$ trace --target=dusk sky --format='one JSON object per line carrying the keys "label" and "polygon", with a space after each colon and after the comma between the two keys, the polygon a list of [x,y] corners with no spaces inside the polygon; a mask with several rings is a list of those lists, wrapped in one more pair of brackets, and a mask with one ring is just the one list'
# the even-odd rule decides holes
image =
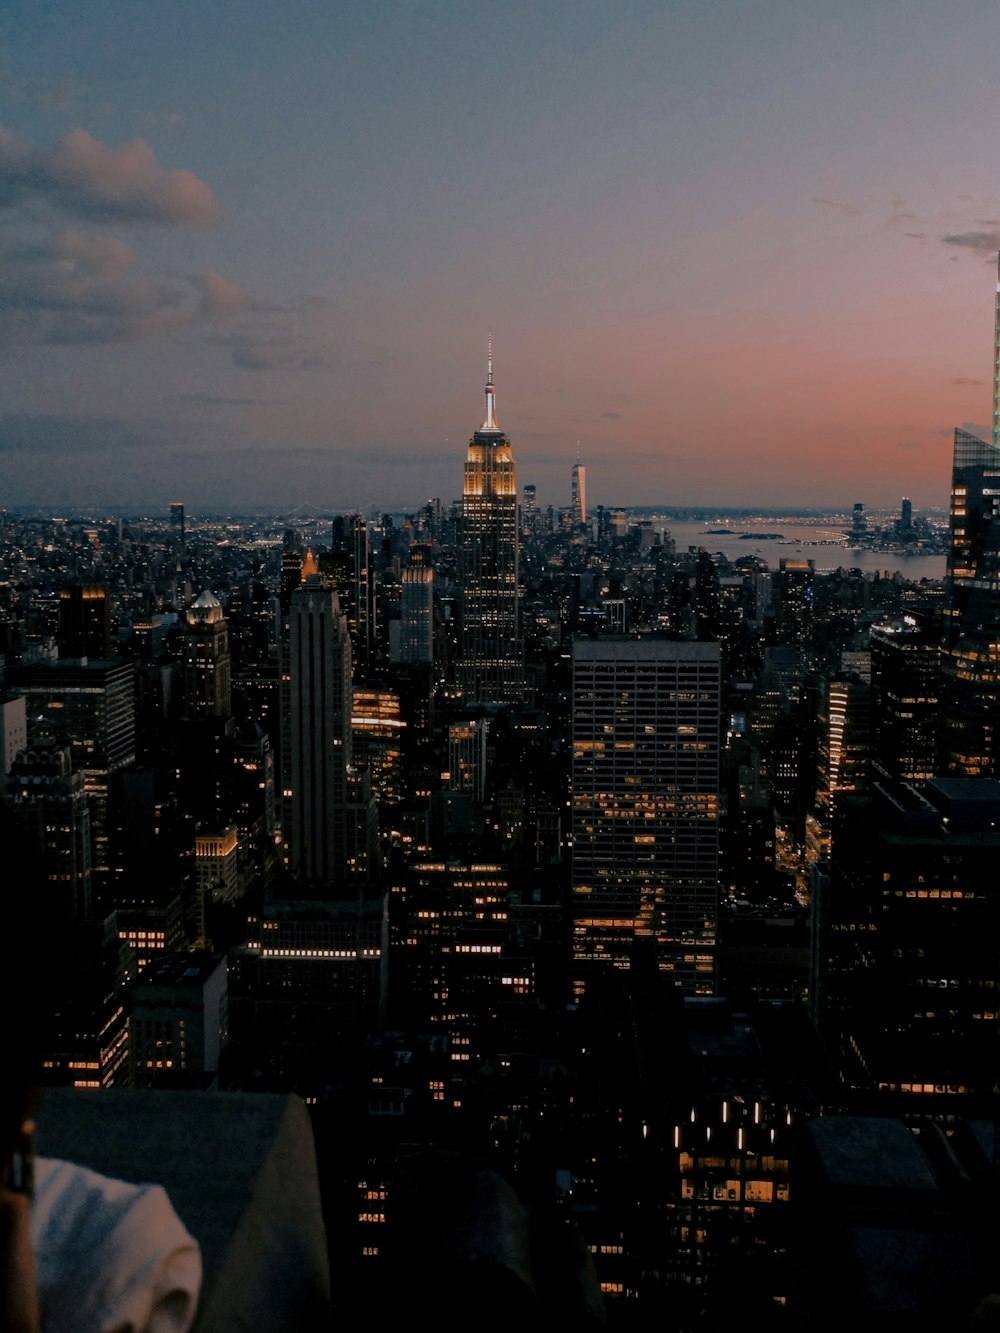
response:
{"label": "dusk sky", "polygon": [[0,505],[165,507],[171,500],[233,512],[261,506],[414,509],[431,497],[458,498],[467,437],[480,425],[488,327],[493,330],[499,421],[513,441],[520,485],[535,482],[541,503],[568,504],[574,457],[587,464],[590,504],[851,505],[946,505],[953,426],[989,433],[996,250],[1000,247],[1000,10],[995,1],[640,0],[483,3],[304,0],[7,0],[0,24]]}

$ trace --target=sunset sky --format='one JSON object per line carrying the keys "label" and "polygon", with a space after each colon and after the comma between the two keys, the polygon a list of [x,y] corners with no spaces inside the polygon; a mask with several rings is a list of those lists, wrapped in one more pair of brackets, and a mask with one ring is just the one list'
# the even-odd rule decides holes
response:
{"label": "sunset sky", "polygon": [[520,485],[535,482],[541,503],[568,504],[571,466],[579,450],[592,504],[849,505],[946,504],[953,426],[989,432],[996,253],[1000,243],[1000,9],[994,0],[840,0],[556,0],[501,4],[372,0],[11,0],[0,10],[0,505],[163,507],[172,500],[231,511],[267,506],[406,509],[460,495],[465,442],[481,420],[488,327],[493,330],[499,421],[513,441]]}

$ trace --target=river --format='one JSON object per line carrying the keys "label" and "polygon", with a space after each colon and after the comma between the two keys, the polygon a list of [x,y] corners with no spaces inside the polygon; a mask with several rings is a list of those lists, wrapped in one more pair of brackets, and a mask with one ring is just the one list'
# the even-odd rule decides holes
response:
{"label": "river", "polygon": [[[652,519],[656,528],[665,528],[674,539],[678,552],[692,546],[722,553],[731,560],[746,555],[755,555],[766,561],[771,568],[777,569],[782,558],[813,560],[817,571],[829,571],[838,568],[857,568],[868,574],[879,572],[899,573],[908,580],[918,582],[922,579],[942,580],[946,571],[946,554],[930,554],[901,551],[855,549],[845,542],[842,526],[829,526],[815,522],[748,517],[735,520],[675,521],[666,516]],[[781,540],[762,538],[765,533],[780,533]]]}

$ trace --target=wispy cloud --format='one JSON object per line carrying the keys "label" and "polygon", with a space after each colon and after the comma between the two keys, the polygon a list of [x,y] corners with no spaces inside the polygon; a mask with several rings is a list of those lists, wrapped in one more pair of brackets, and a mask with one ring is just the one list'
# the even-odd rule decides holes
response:
{"label": "wispy cloud", "polygon": [[605,420],[617,421],[624,419],[624,414],[616,411],[607,411],[600,414],[600,419]]}
{"label": "wispy cloud", "polygon": [[228,340],[234,366],[251,371],[265,371],[283,369],[315,370],[329,368],[329,361],[308,348],[301,339],[294,335],[284,335],[272,338],[260,337],[241,333]]}
{"label": "wispy cloud", "polygon": [[214,273],[151,279],[136,275],[136,254],[126,243],[112,236],[67,230],[47,237],[0,244],[0,260],[5,278],[0,286],[0,326],[9,344],[26,343],[59,344],[121,342],[202,322],[217,323],[240,309],[244,299],[239,288]]}
{"label": "wispy cloud", "polygon": [[841,212],[847,215],[853,216],[860,215],[862,211],[859,207],[843,201],[838,200],[825,196],[812,196],[812,202]]}
{"label": "wispy cloud", "polygon": [[136,223],[152,223],[202,226],[218,221],[223,213],[209,186],[188,170],[164,170],[150,147],[140,138],[114,149],[97,141],[83,128],[74,129],[53,147],[38,146],[0,126],[0,207],[10,208],[29,203],[41,203],[83,219]]}
{"label": "wispy cloud", "polygon": [[986,257],[990,257],[1000,251],[1000,230],[995,228],[987,231],[973,231],[944,235],[941,239],[943,244],[970,250]]}
{"label": "wispy cloud", "polygon": [[283,406],[284,399],[228,396],[219,396],[196,392],[187,392],[172,395],[172,400],[205,407],[222,406]]}

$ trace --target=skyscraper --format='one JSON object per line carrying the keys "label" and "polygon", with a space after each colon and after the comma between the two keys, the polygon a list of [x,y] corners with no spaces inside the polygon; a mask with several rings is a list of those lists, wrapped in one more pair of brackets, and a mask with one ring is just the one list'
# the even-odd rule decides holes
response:
{"label": "skyscraper", "polygon": [[577,460],[572,469],[571,502],[571,517],[574,527],[582,527],[586,525],[587,521],[586,492],[586,467]]}
{"label": "skyscraper", "polygon": [[173,502],[170,506],[170,520],[171,528],[176,536],[178,548],[182,551],[185,547],[186,532],[185,509],[183,502]]}
{"label": "skyscraper", "polygon": [[936,738],[939,704],[940,664],[940,630],[934,618],[911,614],[901,619],[873,626],[870,633],[872,704],[872,774],[881,779],[924,780],[935,776],[937,759]]}
{"label": "skyscraper", "polygon": [[[434,657],[434,571],[429,561],[414,562],[411,555],[411,564],[402,569],[400,596],[400,636],[397,660],[405,664],[432,665]],[[415,546],[414,551],[422,549]]]}
{"label": "skyscraper", "polygon": [[347,776],[352,753],[351,714],[351,650],[347,623],[332,587],[307,553],[301,584],[290,596],[290,703],[291,861],[293,871],[306,881],[338,886],[345,880],[350,845]]}
{"label": "skyscraper", "polygon": [[1000,844],[1000,783],[991,779],[935,778],[919,785],[878,783],[869,796],[846,794],[838,805],[832,845],[831,877],[814,902],[815,983],[810,990],[810,1008],[845,1083],[885,1095],[914,1093],[923,1107],[976,1095],[985,1107],[995,1099],[997,1067],[996,1010],[997,945],[1000,905],[996,867]]}
{"label": "skyscraper", "polygon": [[320,568],[327,574],[336,593],[341,610],[346,616],[352,644],[352,669],[356,677],[365,678],[373,663],[375,643],[375,605],[368,525],[363,515],[355,513],[338,516],[333,522],[331,550],[319,557]]}
{"label": "skyscraper", "polygon": [[110,592],[106,584],[77,584],[63,589],[60,594],[58,640],[60,657],[72,659],[88,658],[107,659],[112,656]]}
{"label": "skyscraper", "polygon": [[961,429],[955,429],[950,514],[950,531],[942,653],[941,728],[941,769],[958,777],[1000,776],[1000,254],[995,306],[992,443],[987,443]]}
{"label": "skyscraper", "polygon": [[671,973],[677,985],[692,995],[714,992],[719,879],[718,832],[720,742],[720,648],[717,643],[609,637],[593,640],[578,639],[573,645],[573,731],[572,784],[574,963],[578,986],[594,965],[630,966],[636,946],[647,946],[660,970]]}
{"label": "skyscraper", "polygon": [[945,773],[965,777],[1000,776],[1000,446],[982,441],[962,429],[955,430],[950,519],[951,533],[946,582],[946,598],[942,652],[942,766]]}
{"label": "skyscraper", "polygon": [[463,528],[459,565],[462,606],[461,654],[457,669],[459,684],[469,702],[491,704],[520,702],[524,691],[524,675],[519,628],[517,491],[515,466],[510,441],[500,429],[497,419],[490,344],[483,424],[470,438],[464,475],[463,502]]}
{"label": "skyscraper", "polygon": [[184,640],[184,710],[188,717],[229,717],[231,712],[230,659],[228,628],[221,602],[206,588],[187,610]]}

